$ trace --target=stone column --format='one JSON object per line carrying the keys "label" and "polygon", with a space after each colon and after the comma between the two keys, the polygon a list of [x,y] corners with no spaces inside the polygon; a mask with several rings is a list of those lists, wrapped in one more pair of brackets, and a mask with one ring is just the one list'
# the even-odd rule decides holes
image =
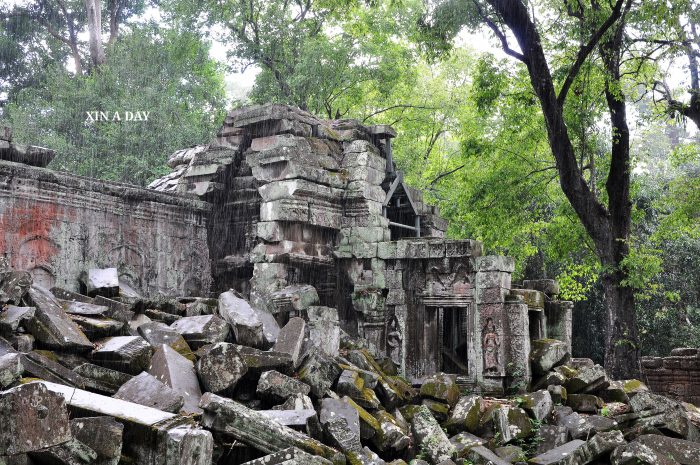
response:
{"label": "stone column", "polygon": [[531,375],[529,357],[531,347],[530,340],[529,317],[529,306],[518,296],[509,296],[505,303],[505,312],[507,325],[506,366],[507,383],[506,390],[515,393],[521,393],[526,391],[531,380]]}
{"label": "stone column", "polygon": [[507,337],[507,329],[509,325],[505,312],[504,301],[510,290],[511,282],[511,274],[514,270],[514,261],[513,257],[493,256],[476,257],[476,298],[478,321],[476,347],[478,356],[477,365],[477,381],[486,392],[498,392],[503,390],[503,380],[505,376]]}
{"label": "stone column", "polygon": [[547,337],[553,339],[561,340],[567,344],[567,349],[571,354],[572,346],[572,322],[573,302],[569,301],[550,301],[545,303],[545,309],[547,329]]}

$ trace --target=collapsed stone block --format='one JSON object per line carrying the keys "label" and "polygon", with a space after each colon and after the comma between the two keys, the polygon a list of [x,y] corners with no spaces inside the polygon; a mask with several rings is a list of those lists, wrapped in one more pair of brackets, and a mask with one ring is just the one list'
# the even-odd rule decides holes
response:
{"label": "collapsed stone block", "polygon": [[310,391],[310,387],[306,384],[302,382],[273,370],[262,373],[257,385],[256,393],[263,398],[269,399],[274,402],[277,401],[283,401],[292,396],[297,395],[308,395]]}
{"label": "collapsed stone block", "polygon": [[7,305],[0,315],[0,334],[10,334],[18,330],[19,326],[25,321],[29,320],[34,317],[35,309],[32,307],[20,307],[11,305]]}
{"label": "collapsed stone block", "polygon": [[262,458],[243,463],[243,465],[329,465],[333,462],[318,456],[307,453],[296,447],[291,447],[275,453],[267,455]]}
{"label": "collapsed stone block", "polygon": [[432,463],[438,463],[453,458],[456,454],[456,450],[438,423],[433,417],[425,406],[418,406],[415,411],[411,422],[413,434],[421,451],[429,457]]}
{"label": "collapsed stone block", "polygon": [[247,372],[248,368],[244,361],[237,351],[235,344],[223,343],[217,343],[212,346],[201,356],[196,365],[197,370],[200,379],[206,391],[220,394],[225,393],[232,394],[238,382]]}
{"label": "collapsed stone block", "polygon": [[103,269],[90,269],[85,277],[84,282],[89,296],[101,295],[107,297],[116,296],[119,292],[119,278],[117,268],[105,268]]}
{"label": "collapsed stone block", "polygon": [[164,344],[169,346],[185,357],[193,361],[196,359],[191,349],[181,334],[173,330],[163,323],[157,322],[149,322],[141,325],[137,328],[139,335],[150,344],[153,349],[157,349],[159,346]]}
{"label": "collapsed stone block", "polygon": [[23,297],[27,293],[33,282],[31,274],[25,271],[9,271],[0,273],[0,304],[5,304],[9,303],[19,305]]}
{"label": "collapsed stone block", "polygon": [[143,372],[122,385],[113,397],[119,399],[173,413],[179,412],[184,403],[184,397],[148,373]]}
{"label": "collapsed stone block", "polygon": [[319,349],[315,349],[310,352],[305,359],[298,373],[300,380],[311,386],[311,393],[318,398],[322,398],[337,380],[342,371],[334,359],[326,355]]}
{"label": "collapsed stone block", "polygon": [[201,413],[201,409],[198,406],[201,395],[201,391],[193,363],[170,347],[166,345],[162,345],[156,351],[151,359],[151,363],[148,369],[149,373],[184,397],[184,404],[182,410],[188,413]]}
{"label": "collapsed stone block", "polygon": [[71,439],[71,433],[67,407],[63,397],[57,393],[49,391],[45,386],[39,383],[29,383],[0,393],[0,416],[3,426],[0,430],[0,456],[20,454],[40,450],[63,443]]}
{"label": "collapsed stone block", "polygon": [[299,366],[300,358],[303,348],[306,331],[306,323],[301,317],[293,317],[288,322],[280,331],[276,342],[273,348],[274,351],[289,354],[295,369]]}
{"label": "collapsed stone block", "polygon": [[96,464],[101,465],[117,465],[121,457],[122,441],[124,426],[120,423],[110,417],[102,416],[104,417],[88,417],[78,418],[71,420],[70,424],[72,436],[79,441],[92,449],[96,454]]}
{"label": "collapsed stone block", "polygon": [[237,344],[264,349],[270,347],[276,340],[279,333],[279,326],[272,315],[265,311],[253,308],[247,301],[240,297],[233,291],[228,291],[219,295],[219,315],[232,327],[235,338]]}
{"label": "collapsed stone block", "polygon": [[143,338],[136,336],[119,336],[109,338],[98,342],[95,349],[91,355],[91,359],[96,363],[103,366],[130,374],[136,375],[147,369],[150,363],[152,351],[151,347]]}
{"label": "collapsed stone block", "polygon": [[21,356],[18,354],[13,354],[11,353],[0,356],[0,389],[4,389],[12,384],[19,379],[24,371],[24,368],[21,362]]}
{"label": "collapsed stone block", "polygon": [[214,315],[204,315],[202,316],[184,317],[171,324],[170,328],[182,335],[192,349],[196,350],[203,345],[226,341],[229,333],[229,326],[224,320]]}

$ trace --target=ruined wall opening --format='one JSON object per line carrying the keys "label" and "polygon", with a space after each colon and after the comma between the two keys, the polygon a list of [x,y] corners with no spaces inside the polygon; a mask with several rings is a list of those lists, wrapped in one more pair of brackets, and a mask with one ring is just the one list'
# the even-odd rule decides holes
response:
{"label": "ruined wall opening", "polygon": [[470,331],[469,316],[470,307],[444,307],[439,309],[442,322],[442,342],[441,351],[443,372],[467,375],[469,371],[469,335]]}

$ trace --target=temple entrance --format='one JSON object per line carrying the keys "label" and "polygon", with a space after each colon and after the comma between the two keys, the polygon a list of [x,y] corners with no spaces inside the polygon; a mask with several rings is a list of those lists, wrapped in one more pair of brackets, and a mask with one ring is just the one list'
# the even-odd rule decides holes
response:
{"label": "temple entrance", "polygon": [[467,375],[469,374],[469,347],[470,323],[469,318],[470,306],[466,307],[446,307],[440,308],[442,337],[441,342],[441,371],[448,373]]}

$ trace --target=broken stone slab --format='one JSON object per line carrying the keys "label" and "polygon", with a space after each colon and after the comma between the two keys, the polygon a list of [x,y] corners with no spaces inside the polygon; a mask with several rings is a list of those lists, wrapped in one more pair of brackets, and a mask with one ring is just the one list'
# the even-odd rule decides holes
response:
{"label": "broken stone slab", "polygon": [[286,399],[284,403],[272,407],[273,410],[294,410],[313,409],[314,405],[310,397],[300,394],[296,394]]}
{"label": "broken stone slab", "polygon": [[94,298],[93,304],[101,306],[105,306],[109,308],[107,316],[121,322],[128,323],[135,316],[129,305],[123,303],[100,295],[99,295]]}
{"label": "broken stone slab", "polygon": [[530,353],[530,359],[533,370],[536,374],[544,374],[553,368],[562,364],[566,363],[570,356],[568,352],[567,343],[552,339],[541,339],[532,341],[532,349]]}
{"label": "broken stone slab", "polygon": [[364,386],[364,381],[357,371],[349,370],[343,370],[336,384],[336,392],[340,395],[348,396],[361,406],[368,409],[376,409],[380,407],[380,402],[373,390]]}
{"label": "broken stone slab", "polygon": [[700,441],[700,434],[697,428],[690,420],[688,413],[681,404],[669,398],[646,391],[643,391],[636,394],[630,401],[630,406],[633,412],[638,413],[639,417],[634,423],[636,428],[641,429],[652,427],[656,428],[671,435],[694,441]]}
{"label": "broken stone slab", "polygon": [[142,373],[123,384],[113,397],[119,399],[173,413],[179,412],[184,403],[184,397],[148,373],[142,371]]}
{"label": "broken stone slab", "polygon": [[212,344],[226,341],[229,334],[229,326],[224,320],[214,315],[205,315],[201,316],[184,317],[173,323],[170,328],[182,335],[192,349],[195,350],[206,344]]}
{"label": "broken stone slab", "polygon": [[20,379],[24,371],[24,368],[21,362],[21,356],[18,354],[7,354],[0,356],[0,389],[4,389]]}
{"label": "broken stone slab", "polygon": [[468,431],[473,433],[478,431],[481,408],[482,397],[471,394],[470,396],[462,396],[451,411],[448,419],[445,425],[448,431],[455,432]]}
{"label": "broken stone slab", "polygon": [[451,459],[456,456],[456,450],[438,423],[425,406],[417,406],[411,421],[413,435],[422,452],[429,458],[432,463],[439,463],[445,460]]}
{"label": "broken stone slab", "polygon": [[338,365],[335,360],[324,353],[319,349],[312,349],[305,359],[301,367],[298,372],[299,379],[311,387],[311,393],[318,398],[322,398],[333,385],[341,374],[342,370]]}
{"label": "broken stone slab", "polygon": [[273,349],[274,351],[286,353],[291,355],[293,367],[298,368],[306,334],[306,324],[302,317],[292,317],[280,331]]}
{"label": "broken stone slab", "polygon": [[465,458],[469,451],[472,448],[486,444],[487,442],[486,440],[467,432],[462,432],[450,438],[450,441],[456,449],[458,458]]}
{"label": "broken stone slab", "polygon": [[39,382],[30,384],[41,384],[51,391],[62,395],[71,410],[91,415],[110,416],[118,420],[124,425],[123,452],[137,463],[148,465],[210,465],[213,448],[213,439],[211,433],[190,424],[188,418],[122,400],[91,393],[83,390],[46,382]]}
{"label": "broken stone slab", "polygon": [[148,369],[150,363],[152,352],[152,348],[143,338],[136,336],[118,336],[105,339],[98,342],[95,349],[91,354],[91,358],[95,363],[103,366],[130,374],[136,375]]}
{"label": "broken stone slab", "polygon": [[102,338],[114,336],[121,334],[125,324],[116,320],[104,317],[92,317],[80,315],[68,314],[72,321],[76,323],[87,337],[92,340]]}
{"label": "broken stone slab", "polygon": [[233,395],[233,392],[238,382],[247,372],[248,368],[243,359],[236,349],[237,345],[222,342],[213,345],[201,356],[196,365],[197,372],[202,383],[206,391],[218,394],[226,394]]}
{"label": "broken stone slab", "polygon": [[474,464],[477,465],[510,465],[510,463],[502,459],[491,450],[483,446],[476,446],[468,450],[466,458]]}
{"label": "broken stone slab", "polygon": [[613,465],[679,465],[679,462],[673,459],[671,455],[666,450],[662,453],[658,453],[642,443],[636,441],[634,442],[619,446],[614,450],[610,457],[610,463]]}
{"label": "broken stone slab", "polygon": [[569,394],[567,398],[567,403],[574,411],[588,413],[596,413],[605,406],[602,399],[592,394]]}
{"label": "broken stone slab", "polygon": [[460,390],[453,376],[448,375],[444,373],[438,373],[426,379],[422,385],[420,391],[421,396],[426,397],[445,402],[451,407],[455,406],[460,396]]}
{"label": "broken stone slab", "polygon": [[607,388],[610,384],[604,368],[598,364],[591,367],[584,367],[577,371],[575,375],[568,380],[565,385],[569,394],[569,395],[579,393],[590,393],[599,391]]}
{"label": "broken stone slab", "polygon": [[53,355],[49,352],[45,354],[38,351],[35,351],[21,355],[22,364],[26,373],[32,377],[76,387],[85,388],[85,380],[78,374],[49,358],[45,355]]}
{"label": "broken stone slab", "polygon": [[85,387],[102,393],[111,395],[115,394],[122,385],[132,379],[131,375],[115,370],[89,363],[84,363],[73,368],[74,372],[82,377]]}
{"label": "broken stone slab", "polygon": [[239,440],[265,453],[275,453],[293,446],[309,453],[319,455],[338,465],[345,464],[345,457],[336,450],[302,433],[270,421],[267,417],[236,402],[207,392],[202,398],[200,405],[205,411],[202,421],[203,425],[213,431],[230,435]]}
{"label": "broken stone slab", "polygon": [[35,311],[34,307],[21,307],[8,304],[0,314],[0,333],[7,334],[14,332],[16,332],[22,323],[31,319],[34,317]]}
{"label": "broken stone slab", "polygon": [[573,413],[565,416],[559,420],[558,424],[567,428],[569,434],[573,439],[577,439],[589,437],[594,433],[610,431],[618,427],[618,423],[614,419],[597,415],[588,415],[584,416],[577,413]]}
{"label": "broken stone slab", "polygon": [[502,406],[495,411],[494,420],[496,430],[500,435],[502,442],[506,444],[512,441],[529,437],[532,433],[533,428],[528,415],[523,409],[519,408]]}
{"label": "broken stone slab", "polygon": [[399,453],[408,447],[410,443],[410,438],[406,429],[390,414],[384,410],[380,410],[373,415],[379,425],[379,430],[372,437],[373,443],[377,446],[380,451],[385,451],[393,453]]}
{"label": "broken stone slab", "polygon": [[425,398],[421,400],[421,404],[427,407],[430,411],[433,416],[438,422],[442,423],[446,421],[448,417],[450,409],[449,404],[437,401],[433,399]]}
{"label": "broken stone slab", "polygon": [[91,448],[77,439],[73,438],[66,442],[37,451],[28,453],[32,460],[41,463],[56,463],[68,465],[81,465],[94,463],[97,458],[97,453]]}
{"label": "broken stone slab", "polygon": [[282,312],[288,312],[292,311],[299,312],[306,310],[310,307],[319,303],[319,297],[315,287],[307,284],[295,284],[274,292],[270,296],[277,313]]}
{"label": "broken stone slab", "polygon": [[563,461],[561,465],[586,465],[608,454],[618,447],[627,443],[621,431],[617,431],[602,432],[595,435]]}
{"label": "broken stone slab", "polygon": [[563,426],[550,425],[541,425],[537,434],[540,441],[537,447],[537,454],[540,455],[564,444],[568,442],[568,432],[567,428]]}
{"label": "broken stone slab", "polygon": [[557,281],[552,279],[539,279],[535,280],[523,280],[523,287],[527,289],[533,289],[544,293],[550,296],[558,295],[560,293],[560,289],[559,285]]}
{"label": "broken stone slab", "polygon": [[101,296],[110,297],[117,296],[119,292],[119,280],[117,268],[105,268],[103,269],[89,269],[87,275],[83,280],[86,287],[88,296],[103,295]]}
{"label": "broken stone slab", "polygon": [[79,293],[67,290],[63,288],[54,286],[55,287],[50,288],[50,292],[58,299],[62,302],[66,301],[73,302],[79,302],[91,304],[95,303],[93,298],[84,295]]}
{"label": "broken stone slab", "polygon": [[218,311],[221,318],[229,324],[233,330],[235,338],[237,344],[264,349],[268,348],[273,345],[276,340],[280,330],[278,324],[272,315],[265,311],[254,308],[244,299],[238,296],[236,292],[231,290],[220,294]]}
{"label": "broken stone slab", "polygon": [[540,421],[544,420],[552,411],[554,404],[550,392],[547,390],[541,390],[519,396],[522,401],[520,406],[525,409],[535,420]]}
{"label": "broken stone slab", "polygon": [[282,425],[286,426],[299,428],[300,427],[305,428],[310,419],[316,418],[316,410],[312,409],[293,410],[258,410],[258,412],[275,421]]}
{"label": "broken stone slab", "polygon": [[522,448],[518,446],[511,445],[508,445],[495,448],[494,451],[498,457],[506,461],[506,462],[513,463],[525,460],[525,454]]}
{"label": "broken stone slab", "polygon": [[0,417],[2,421],[2,427],[0,431],[0,456],[21,454],[46,448],[63,443],[71,439],[71,433],[68,412],[63,396],[51,391],[45,386],[39,383],[28,383],[0,393]]}
{"label": "broken stone slab", "polygon": [[640,435],[635,441],[662,455],[669,456],[682,465],[700,465],[700,443],[659,435]]}
{"label": "broken stone slab", "polygon": [[339,399],[326,398],[321,401],[319,412],[319,420],[323,428],[327,440],[333,445],[345,453],[353,451],[357,452],[362,449],[361,440],[361,430],[359,412],[347,402]]}
{"label": "broken stone slab", "polygon": [[161,345],[155,352],[151,360],[152,361],[147,371],[161,382],[173,389],[184,397],[184,404],[182,408],[183,412],[198,414],[202,412],[198,405],[202,395],[194,364],[189,360],[167,345]]}
{"label": "broken stone slab", "polygon": [[338,355],[340,340],[340,326],[337,309],[331,307],[317,306],[310,306],[307,311],[307,315],[309,322],[309,330],[310,340],[322,351],[326,354],[333,357]]}
{"label": "broken stone slab", "polygon": [[73,301],[58,299],[64,309],[69,314],[91,316],[103,316],[107,315],[110,309],[106,306],[77,301]]}
{"label": "broken stone slab", "polygon": [[97,456],[96,465],[118,465],[121,456],[123,432],[124,426],[113,418],[105,416],[99,417],[88,417],[78,418],[71,420],[70,424],[72,435],[77,440],[86,445],[96,452]]}
{"label": "broken stone slab", "polygon": [[284,401],[291,396],[298,395],[308,395],[310,392],[310,386],[300,381],[285,375],[275,370],[271,370],[262,373],[258,382],[256,392],[262,399],[267,399],[273,402],[280,402]]}
{"label": "broken stone slab", "polygon": [[267,455],[261,458],[244,463],[243,465],[331,465],[332,462],[316,455],[309,454],[296,447],[291,447],[275,453]]}
{"label": "broken stone slab", "polygon": [[23,271],[10,271],[0,273],[0,304],[6,304],[8,303],[18,305],[20,304],[22,299],[31,287],[33,281],[30,273]]}
{"label": "broken stone slab", "polygon": [[529,463],[535,465],[563,465],[569,462],[565,462],[575,452],[584,446],[586,442],[582,440],[576,439],[574,440],[550,450],[529,460]]}
{"label": "broken stone slab", "polygon": [[47,347],[68,350],[88,350],[93,348],[92,344],[78,326],[74,323],[63,309],[58,301],[48,290],[36,285],[32,285],[27,292],[27,299],[35,308],[35,316],[25,323],[26,328],[36,339]]}
{"label": "broken stone slab", "polygon": [[139,335],[155,349],[164,344],[169,346],[185,357],[194,362],[195,358],[194,354],[189,346],[181,334],[173,330],[168,326],[159,322],[148,322],[141,325],[137,328]]}

